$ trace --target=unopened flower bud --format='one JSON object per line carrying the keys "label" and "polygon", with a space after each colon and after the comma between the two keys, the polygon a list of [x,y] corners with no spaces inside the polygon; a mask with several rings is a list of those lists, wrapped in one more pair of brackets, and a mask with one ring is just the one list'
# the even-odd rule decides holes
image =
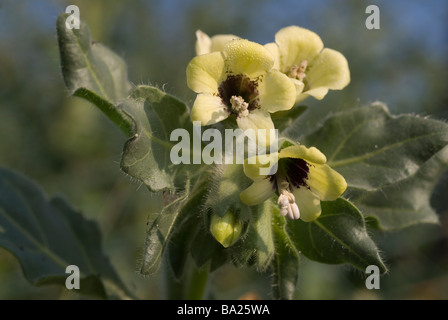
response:
{"label": "unopened flower bud", "polygon": [[229,210],[224,216],[220,216],[214,213],[211,218],[210,230],[215,239],[220,243],[226,248],[232,245],[239,237],[242,231],[243,227],[243,222],[238,218],[236,214]]}

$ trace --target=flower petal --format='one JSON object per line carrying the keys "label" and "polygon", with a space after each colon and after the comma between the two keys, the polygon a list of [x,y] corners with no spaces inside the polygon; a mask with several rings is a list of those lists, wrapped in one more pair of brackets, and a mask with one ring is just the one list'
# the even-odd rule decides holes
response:
{"label": "flower petal", "polygon": [[240,198],[242,202],[250,206],[255,205],[262,203],[268,199],[273,195],[275,191],[273,186],[267,177],[266,179],[259,180],[255,182],[250,186],[244,190],[240,193]]}
{"label": "flower petal", "polygon": [[265,169],[266,173],[275,174],[274,170],[278,169],[273,167],[278,163],[278,153],[271,153],[269,154],[259,155],[245,159],[243,166],[243,169],[246,176],[254,181],[259,180],[266,178],[266,174],[259,169]]}
{"label": "flower petal", "polygon": [[268,43],[263,46],[270,52],[274,59],[274,62],[273,69],[279,70],[280,68],[280,58],[278,45],[276,43],[272,42],[273,43]]}
{"label": "flower petal", "polygon": [[224,45],[228,42],[235,39],[240,39],[239,37],[234,35],[228,34],[220,34],[212,36],[211,38],[206,34],[200,30],[196,30],[196,37],[197,39],[195,47],[197,55],[200,55],[217,51],[221,51],[224,49]]}
{"label": "flower petal", "polygon": [[343,176],[327,165],[326,164],[322,165],[317,164],[315,165],[310,165],[309,168],[308,178],[306,182],[313,192],[320,196],[321,201],[331,201],[335,200],[344,193],[347,187],[347,184]]}
{"label": "flower petal", "polygon": [[211,37],[211,52],[218,51],[222,51],[224,48],[226,43],[232,40],[240,39],[240,37],[230,34],[218,34],[220,35],[215,35]]}
{"label": "flower petal", "polygon": [[336,90],[342,89],[348,85],[350,81],[350,73],[348,63],[345,57],[340,52],[326,48],[310,63],[306,76],[307,88],[303,95],[305,96],[310,95],[319,100],[325,96],[329,89]]}
{"label": "flower petal", "polygon": [[272,70],[267,73],[266,76],[261,79],[258,84],[259,98],[259,102],[262,109],[271,113],[287,110],[291,109],[294,105],[296,98],[296,88],[294,85],[286,75],[276,70]]}
{"label": "flower petal", "polygon": [[302,95],[303,90],[305,86],[303,82],[297,79],[291,78],[289,78],[290,80],[294,85],[296,89],[296,97],[295,104],[303,100]]}
{"label": "flower petal", "polygon": [[280,71],[288,74],[290,69],[294,64],[299,65],[302,61],[307,60],[309,63],[323,48],[323,43],[320,37],[315,33],[307,29],[296,26],[289,26],[278,31],[275,36],[275,40],[279,47],[280,61]]}
{"label": "flower petal", "polygon": [[285,148],[280,151],[279,158],[295,158],[302,159],[308,162],[315,164],[325,164],[327,160],[325,155],[321,151],[314,147],[307,148],[303,145],[299,145],[295,146],[290,146]]}
{"label": "flower petal", "polygon": [[224,76],[224,60],[222,54],[219,52],[211,52],[213,53],[204,54],[193,58],[188,65],[186,70],[187,84],[190,89],[197,93],[218,93],[218,87]]}
{"label": "flower petal", "polygon": [[250,135],[246,133],[248,137],[254,136],[255,134],[257,144],[263,147],[270,146],[275,140],[278,135],[275,128],[269,113],[260,109],[257,109],[250,112],[248,116],[238,117],[236,120],[239,127],[241,129],[244,131],[249,130],[249,131],[253,130]]}
{"label": "flower petal", "polygon": [[196,30],[196,36],[197,40],[195,46],[196,55],[200,55],[204,54],[212,52],[211,51],[212,41],[210,37],[205,33],[200,30]]}
{"label": "flower petal", "polygon": [[191,121],[200,121],[202,126],[210,125],[221,121],[227,118],[230,114],[227,109],[227,106],[224,105],[220,97],[214,95],[208,94],[198,94],[192,108],[191,115]]}
{"label": "flower petal", "polygon": [[265,73],[271,69],[274,64],[274,59],[269,51],[260,44],[246,40],[238,39],[226,43],[224,47],[223,52],[225,59],[227,71],[233,74],[241,74],[246,75],[250,78],[253,79]]}
{"label": "flower petal", "polygon": [[296,202],[299,208],[300,213],[300,217],[303,221],[308,222],[313,221],[319,217],[321,213],[321,206],[319,196],[314,193],[305,187],[299,188],[293,188],[293,193]]}

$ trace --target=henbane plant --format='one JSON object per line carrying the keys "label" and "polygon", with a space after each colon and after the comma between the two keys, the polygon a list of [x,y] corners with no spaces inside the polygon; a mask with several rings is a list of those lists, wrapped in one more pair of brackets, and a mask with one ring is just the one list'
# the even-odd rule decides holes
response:
{"label": "henbane plant", "polygon": [[[87,25],[82,21],[80,29],[67,29],[65,25],[66,13],[57,20],[58,41],[64,82],[71,95],[85,99],[97,106],[127,136],[119,168],[145,185],[149,192],[164,194],[163,209],[148,226],[140,271],[144,276],[160,272],[160,268],[173,275],[180,285],[190,285],[184,278],[192,271],[199,280],[193,289],[183,290],[194,294],[183,297],[208,298],[204,291],[207,277],[224,264],[232,264],[272,275],[272,297],[276,299],[293,299],[295,295],[301,256],[326,264],[347,264],[364,272],[369,265],[376,265],[382,273],[387,273],[387,266],[368,228],[386,232],[424,223],[439,223],[429,203],[430,195],[440,175],[448,166],[448,126],[445,122],[408,115],[391,115],[385,104],[377,103],[322,115],[322,123],[310,132],[302,132],[304,106],[303,101],[308,98],[324,99],[329,90],[343,90],[350,82],[349,63],[341,52],[324,47],[319,35],[295,25],[278,31],[273,42],[262,45],[235,35],[218,35],[210,37],[201,31],[197,31],[196,55],[186,67],[185,82],[197,96],[190,107],[174,96],[152,86],[130,86],[124,60],[102,44],[92,41]],[[264,152],[246,157],[242,163],[221,162],[209,164],[193,162],[175,164],[169,156],[177,143],[170,138],[173,130],[182,129],[192,138],[195,132],[194,121],[223,133],[227,129],[241,129],[242,134],[231,138],[240,143],[251,140]],[[26,246],[26,241],[10,214],[13,210],[3,192],[0,196],[0,227],[10,232],[0,233],[0,244],[15,254],[22,264],[26,276],[33,284],[61,283],[61,271],[67,257],[58,254],[58,247],[39,245],[39,232],[30,227],[29,233],[35,235],[35,242]],[[48,211],[66,220],[67,232],[81,237],[89,228],[96,238],[99,230],[75,214],[66,203],[56,200],[47,201],[28,180],[0,170],[1,188],[12,193],[10,186],[16,185],[15,190],[34,195],[46,222],[50,221]],[[110,265],[96,261],[90,272],[83,274],[83,283],[94,282],[85,293],[103,297],[133,298]],[[207,137],[200,145],[190,144],[189,157],[204,151],[218,155],[219,144]],[[31,250],[40,250],[42,255],[50,254],[57,263],[34,267]],[[98,246],[91,247],[85,238],[82,246],[94,256],[100,256]],[[25,248],[12,244],[18,241],[25,243]],[[190,255],[195,264],[187,268]],[[76,262],[79,257],[68,257]]]}

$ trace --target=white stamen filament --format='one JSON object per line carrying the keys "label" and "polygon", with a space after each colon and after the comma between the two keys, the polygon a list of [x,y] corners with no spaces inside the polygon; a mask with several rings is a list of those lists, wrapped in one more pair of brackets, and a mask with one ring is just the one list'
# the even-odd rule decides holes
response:
{"label": "white stamen filament", "polygon": [[298,67],[295,63],[293,66],[291,66],[289,73],[289,77],[300,80],[301,82],[306,77],[306,73],[305,73],[307,66],[308,63],[307,60],[303,60]]}
{"label": "white stamen filament", "polygon": [[249,109],[248,111],[249,104],[246,102],[244,100],[241,96],[232,96],[230,100],[231,106],[233,111],[235,111],[238,115],[240,117],[245,117],[249,115]]}
{"label": "white stamen filament", "polygon": [[[300,217],[300,212],[298,207],[296,203],[295,204],[295,199],[294,195],[285,188],[283,189],[282,189],[278,199],[278,204],[280,208],[280,214],[283,216],[288,216],[289,219],[294,220],[299,219]],[[281,184],[285,185],[285,182]]]}

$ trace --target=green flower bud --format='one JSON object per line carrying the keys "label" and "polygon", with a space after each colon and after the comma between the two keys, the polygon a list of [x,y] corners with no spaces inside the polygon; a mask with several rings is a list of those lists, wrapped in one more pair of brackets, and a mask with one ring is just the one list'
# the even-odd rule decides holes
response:
{"label": "green flower bud", "polygon": [[243,227],[243,223],[236,214],[229,210],[222,217],[216,214],[212,214],[211,219],[210,227],[210,231],[217,241],[223,245],[226,248],[230,246],[235,243],[238,239],[242,231]]}

